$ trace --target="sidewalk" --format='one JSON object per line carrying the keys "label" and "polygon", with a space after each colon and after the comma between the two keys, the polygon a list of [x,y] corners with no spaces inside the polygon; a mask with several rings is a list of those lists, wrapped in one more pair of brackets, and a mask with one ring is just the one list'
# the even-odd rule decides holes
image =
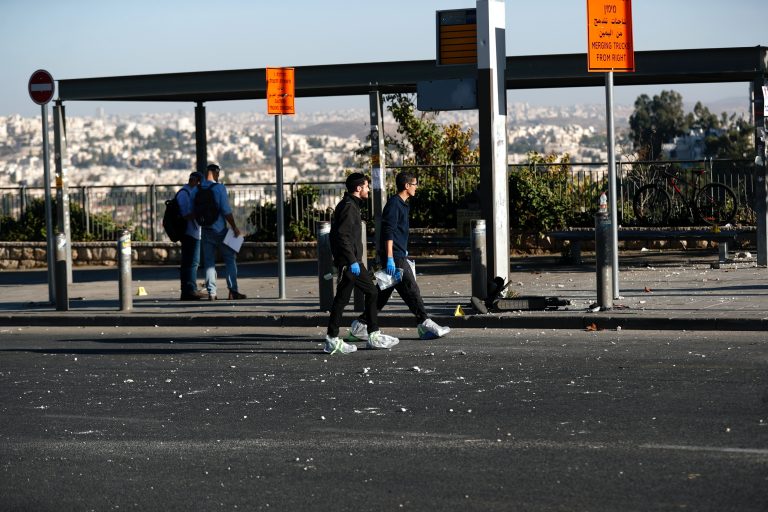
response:
{"label": "sidewalk", "polygon": [[[594,262],[588,258],[583,266],[560,265],[555,256],[511,258],[510,289],[517,294],[568,299],[572,304],[554,311],[525,311],[478,315],[470,306],[470,263],[449,257],[417,258],[417,277],[429,312],[438,322],[452,327],[491,328],[583,329],[592,325],[600,329],[733,330],[768,330],[768,269],[757,267],[754,258],[742,258],[713,269],[718,254],[698,251],[622,254],[620,258],[620,299],[615,301],[612,311],[591,312],[588,307],[596,301]],[[316,262],[288,260],[286,264],[286,300],[278,300],[277,262],[239,263],[239,287],[249,298],[241,301],[179,302],[178,267],[133,267],[133,311],[119,311],[118,268],[74,268],[74,283],[69,287],[70,311],[58,311],[48,301],[47,272],[38,270],[0,272],[0,326],[296,326],[325,328],[328,314],[319,309]],[[415,320],[396,293],[379,317],[382,327],[415,328]],[[344,316],[350,323],[355,314],[351,303]],[[463,308],[466,316],[454,316],[457,305]],[[139,286],[147,292],[146,296],[135,296]],[[219,287],[226,286],[220,274]]]}

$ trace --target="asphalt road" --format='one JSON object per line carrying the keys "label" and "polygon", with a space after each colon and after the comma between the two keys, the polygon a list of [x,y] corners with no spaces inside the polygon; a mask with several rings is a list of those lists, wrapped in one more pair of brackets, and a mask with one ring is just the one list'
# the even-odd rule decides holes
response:
{"label": "asphalt road", "polygon": [[665,511],[768,511],[768,341],[763,333],[720,332],[457,330],[444,340],[418,342],[414,329],[395,330],[403,342],[391,351],[362,350],[347,356],[323,354],[318,339],[323,329],[134,328],[0,328],[0,510],[68,511],[73,510],[260,510]]}

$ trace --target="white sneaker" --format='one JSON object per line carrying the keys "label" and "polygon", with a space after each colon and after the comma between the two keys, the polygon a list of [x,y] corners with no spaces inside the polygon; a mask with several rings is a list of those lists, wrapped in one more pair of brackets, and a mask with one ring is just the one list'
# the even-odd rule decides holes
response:
{"label": "white sneaker", "polygon": [[428,319],[417,326],[418,333],[421,340],[427,340],[441,338],[450,332],[450,327],[446,326],[440,326],[431,319]]}
{"label": "white sneaker", "polygon": [[351,325],[350,329],[346,336],[344,337],[344,341],[350,342],[363,341],[367,341],[368,339],[367,325],[359,320],[354,320]]}
{"label": "white sneaker", "polygon": [[337,353],[346,354],[354,352],[358,349],[355,345],[348,344],[338,337],[331,337],[327,335],[325,344],[324,348],[324,352],[331,354]]}
{"label": "white sneaker", "polygon": [[370,333],[368,337],[367,348],[372,349],[387,349],[391,348],[399,343],[399,339],[395,337],[383,334],[379,330],[374,332]]}

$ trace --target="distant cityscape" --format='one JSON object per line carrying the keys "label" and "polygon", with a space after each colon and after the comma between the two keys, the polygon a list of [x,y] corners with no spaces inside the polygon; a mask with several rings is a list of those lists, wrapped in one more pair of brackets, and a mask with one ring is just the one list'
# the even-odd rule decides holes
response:
{"label": "distant cityscape", "polygon": [[[67,117],[65,169],[69,186],[98,185],[171,184],[185,183],[188,173],[195,168],[195,128],[193,112],[112,116],[100,111],[92,117]],[[342,181],[345,170],[361,166],[363,161],[354,152],[365,145],[369,129],[368,112],[361,109],[318,113],[301,113],[283,118],[283,165],[285,182]],[[570,155],[572,162],[603,162],[607,160],[605,114],[605,105],[533,106],[523,103],[510,103],[508,107],[508,163],[524,162],[529,151]],[[275,155],[274,118],[261,113],[209,113],[207,119],[209,160],[218,162],[224,170],[223,181],[231,183],[274,183]],[[0,187],[42,186],[43,178],[41,121],[39,117],[0,116]],[[631,156],[631,145],[627,139],[628,123],[633,107],[616,105],[614,115],[616,130],[616,159]],[[437,120],[442,124],[456,122],[477,132],[477,113],[473,111],[441,112]],[[388,114],[384,119],[385,132],[396,135],[396,125]],[[746,109],[728,108],[729,113],[746,114]],[[389,166],[403,162],[388,162]],[[53,135],[50,139],[53,153]]]}

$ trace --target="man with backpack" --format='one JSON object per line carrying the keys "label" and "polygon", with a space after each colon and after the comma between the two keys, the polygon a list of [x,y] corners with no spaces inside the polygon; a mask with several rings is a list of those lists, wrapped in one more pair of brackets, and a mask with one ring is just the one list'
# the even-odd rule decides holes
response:
{"label": "man with backpack", "polygon": [[238,292],[236,254],[234,250],[223,242],[227,233],[227,223],[232,227],[235,237],[239,237],[241,233],[237,226],[233,216],[225,186],[218,182],[221,172],[220,166],[214,164],[208,164],[206,171],[206,178],[200,185],[195,198],[195,218],[201,226],[202,240],[203,260],[205,271],[205,284],[208,295],[208,300],[217,300],[217,293],[215,261],[217,248],[224,261],[229,300],[236,300],[245,299],[246,295]]}
{"label": "man with backpack", "polygon": [[198,172],[192,172],[187,183],[177,192],[176,197],[179,208],[179,213],[186,221],[185,230],[180,239],[181,245],[181,258],[180,271],[181,293],[180,301],[195,301],[207,296],[206,292],[198,291],[196,279],[200,260],[200,249],[201,229],[194,219],[194,200],[199,186],[202,181],[202,174]]}

